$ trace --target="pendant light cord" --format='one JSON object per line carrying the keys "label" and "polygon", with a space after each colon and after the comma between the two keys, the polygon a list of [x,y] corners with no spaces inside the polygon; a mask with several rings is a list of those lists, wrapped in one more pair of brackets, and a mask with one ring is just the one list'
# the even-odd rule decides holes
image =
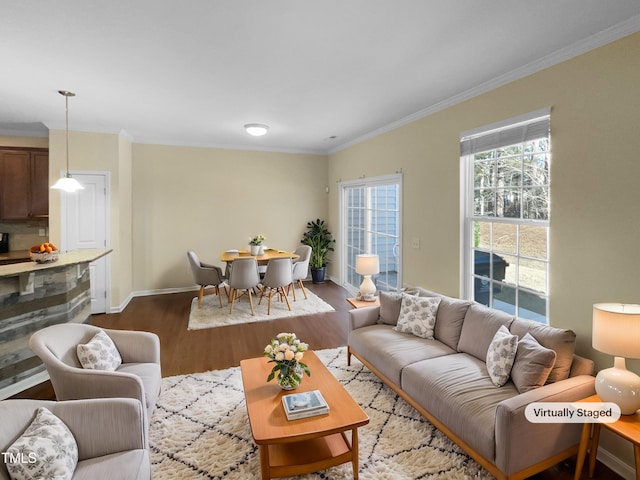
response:
{"label": "pendant light cord", "polygon": [[69,125],[68,98],[75,95],[75,93],[62,90],[57,91],[65,97],[65,109],[66,143],[66,166],[67,168],[66,177],[70,177],[69,164]]}

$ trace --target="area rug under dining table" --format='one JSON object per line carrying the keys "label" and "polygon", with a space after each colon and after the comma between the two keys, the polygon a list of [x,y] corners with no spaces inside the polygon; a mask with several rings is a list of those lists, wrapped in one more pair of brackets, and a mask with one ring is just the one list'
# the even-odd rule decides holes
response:
{"label": "area rug under dining table", "polygon": [[253,301],[255,315],[252,315],[248,299],[246,294],[235,301],[232,313],[230,315],[226,296],[221,287],[222,301],[222,309],[217,295],[213,294],[205,295],[200,309],[197,305],[197,297],[192,299],[188,325],[188,330],[193,330],[248,323],[287,317],[335,311],[333,307],[307,289],[307,300],[299,288],[296,292],[297,300],[293,301],[293,295],[289,295],[291,310],[288,310],[286,302],[279,300],[278,295],[274,295],[271,302],[271,313],[267,316],[267,297],[263,298],[261,304],[257,305],[261,295],[253,295]]}
{"label": "area rug under dining table", "polygon": [[[240,368],[233,367],[228,369],[169,377],[162,379],[162,390],[150,423],[150,450],[154,480],[224,479],[233,480],[257,480],[261,478],[258,449],[252,438],[245,405]],[[321,350],[315,352],[370,417],[370,423],[359,429],[360,480],[456,479],[490,479],[494,478],[382,382],[356,359],[352,359],[352,366],[346,366],[346,347]],[[340,480],[353,478],[351,463],[347,463],[321,472],[295,477],[300,480]]]}

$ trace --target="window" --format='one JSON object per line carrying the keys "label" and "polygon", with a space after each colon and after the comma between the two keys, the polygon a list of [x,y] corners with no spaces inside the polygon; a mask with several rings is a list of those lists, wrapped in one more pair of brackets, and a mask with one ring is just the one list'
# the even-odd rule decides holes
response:
{"label": "window", "polygon": [[381,272],[373,277],[377,290],[398,290],[402,284],[400,267],[401,263],[401,230],[400,226],[401,212],[401,174],[340,183],[341,241],[341,265],[342,283],[350,292],[357,292],[363,278],[355,270],[356,255],[364,253],[378,254]]}
{"label": "window", "polygon": [[463,290],[465,297],[520,317],[548,323],[550,176],[550,163],[551,153],[549,127],[550,123],[549,110],[535,112],[517,119],[464,134],[461,138],[461,170],[463,177],[463,233]]}

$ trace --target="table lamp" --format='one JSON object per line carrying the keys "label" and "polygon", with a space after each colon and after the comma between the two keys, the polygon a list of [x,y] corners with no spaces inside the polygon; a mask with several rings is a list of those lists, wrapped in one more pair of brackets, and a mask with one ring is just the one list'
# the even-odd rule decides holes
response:
{"label": "table lamp", "polygon": [[356,256],[356,272],[364,276],[363,280],[360,286],[360,294],[363,299],[373,299],[376,289],[375,285],[370,277],[373,275],[379,273],[379,259],[378,255],[372,254],[362,254]]}
{"label": "table lamp", "polygon": [[592,344],[594,349],[614,356],[614,367],[602,370],[597,375],[595,385],[596,392],[603,402],[612,402],[618,405],[623,415],[632,415],[640,408],[640,376],[626,369],[625,358],[640,358],[640,305],[631,304],[602,303],[593,305]]}

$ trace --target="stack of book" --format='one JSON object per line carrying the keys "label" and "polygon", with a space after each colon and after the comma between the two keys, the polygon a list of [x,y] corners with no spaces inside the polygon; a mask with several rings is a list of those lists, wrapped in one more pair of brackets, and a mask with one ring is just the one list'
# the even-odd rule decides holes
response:
{"label": "stack of book", "polygon": [[315,390],[308,392],[291,394],[287,395],[283,395],[282,400],[284,410],[288,420],[293,420],[329,413],[329,407],[319,390]]}

